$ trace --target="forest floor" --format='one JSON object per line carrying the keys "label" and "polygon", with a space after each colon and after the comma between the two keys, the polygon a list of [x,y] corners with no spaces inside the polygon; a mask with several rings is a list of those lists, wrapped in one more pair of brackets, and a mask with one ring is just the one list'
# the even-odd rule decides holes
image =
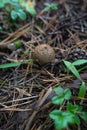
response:
{"label": "forest floor", "polygon": [[[59,106],[54,105],[50,102],[53,96],[53,92],[52,88],[59,85],[65,88],[69,88],[73,93],[73,97],[72,103],[80,105],[80,101],[83,107],[84,111],[87,111],[87,95],[85,95],[85,100],[81,101],[74,99],[78,96],[79,86],[82,82],[67,70],[63,62],[65,60],[71,62],[75,61],[79,59],[87,59],[87,4],[86,0],[36,0],[36,9],[37,13],[35,17],[31,17],[30,14],[25,21],[19,20],[15,21],[11,20],[7,20],[7,16],[4,11],[0,12],[0,23],[4,29],[0,31],[0,65],[12,62],[28,60],[31,59],[32,51],[37,45],[44,44],[48,44],[54,49],[55,53],[55,58],[54,62],[45,64],[46,65],[41,65],[37,62],[30,61],[29,63],[20,65],[15,67],[0,69],[0,118],[0,130],[54,130],[53,121],[49,117],[49,113],[56,108],[59,109]],[[56,10],[51,10],[47,12],[44,11],[44,2],[51,3],[56,3],[59,9]],[[87,122],[81,120],[81,123],[78,129],[77,125],[70,126],[71,130],[87,130]],[[85,67],[80,73],[81,78],[87,83],[87,64],[78,68]],[[12,44],[16,40],[20,40],[22,44],[20,48],[16,49],[12,48]],[[62,105],[64,110],[66,103]]]}

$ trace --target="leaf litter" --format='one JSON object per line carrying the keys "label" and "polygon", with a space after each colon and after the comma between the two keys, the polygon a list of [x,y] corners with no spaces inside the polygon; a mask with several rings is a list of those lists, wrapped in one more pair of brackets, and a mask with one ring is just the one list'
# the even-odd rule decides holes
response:
{"label": "leaf litter", "polygon": [[[81,83],[79,79],[75,78],[71,73],[65,73],[65,68],[62,60],[67,60],[72,62],[78,59],[87,59],[87,8],[85,0],[77,0],[79,1],[71,0],[59,0],[51,1],[56,3],[58,7],[58,10],[51,10],[48,12],[44,12],[44,2],[43,0],[39,1],[36,0],[36,5],[37,15],[32,19],[29,15],[26,21],[21,21],[19,20],[15,23],[10,21],[6,23],[7,17],[4,11],[0,15],[1,23],[3,27],[3,31],[0,31],[0,64],[7,64],[12,61],[12,62],[19,61],[25,61],[32,58],[32,54],[34,49],[37,45],[43,44],[47,44],[54,48],[56,54],[55,59],[52,63],[49,63],[42,66],[37,62],[30,62],[26,64],[22,64],[13,68],[4,69],[0,69],[0,106],[1,116],[0,125],[0,129],[7,130],[47,130],[54,129],[53,125],[48,115],[56,106],[52,106],[51,101],[52,98],[55,94],[52,89],[54,86],[59,85],[64,86],[71,89],[74,95],[72,103],[80,103],[75,98],[78,94],[78,88]],[[22,45],[19,49],[15,50],[11,50],[6,46],[13,42],[17,39],[21,41]],[[80,72],[81,78],[87,81],[87,68]],[[82,104],[85,110],[87,110],[87,94]],[[82,130],[87,130],[87,123],[82,122],[80,128]],[[71,129],[77,130],[77,126],[71,126]],[[47,0],[45,1],[46,2],[50,2]]]}

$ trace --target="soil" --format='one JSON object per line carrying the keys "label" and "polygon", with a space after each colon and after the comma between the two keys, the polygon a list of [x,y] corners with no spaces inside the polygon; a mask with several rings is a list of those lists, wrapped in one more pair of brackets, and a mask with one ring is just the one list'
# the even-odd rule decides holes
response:
{"label": "soil", "polygon": [[[78,96],[79,86],[81,83],[79,79],[75,78],[72,73],[66,72],[66,68],[63,62],[65,60],[72,62],[79,59],[87,59],[87,1],[85,0],[36,0],[36,5],[37,15],[34,17],[32,17],[28,14],[26,22],[18,19],[16,22],[10,19],[8,21],[8,16],[4,10],[0,12],[0,23],[4,29],[0,31],[0,64],[5,64],[10,62],[14,62],[24,61],[32,58],[32,54],[34,49],[37,45],[44,44],[50,45],[54,49],[55,53],[55,59],[53,62],[42,65],[37,61],[31,61],[26,64],[22,64],[16,67],[0,69],[0,124],[0,130],[54,130],[53,121],[49,118],[49,114],[53,109],[60,108],[52,104],[51,100],[54,95],[52,88],[55,86],[60,85],[66,88],[70,88],[73,94],[73,98],[72,103],[77,104],[82,104],[84,111],[87,111],[87,95],[85,96],[85,100],[80,101],[76,100],[77,94]],[[44,4],[45,2],[52,3],[56,3],[58,7],[58,10],[50,10],[47,12],[44,11],[45,6]],[[82,120],[79,127],[75,125],[70,127],[71,130],[87,130],[87,122]],[[83,65],[78,68],[86,67],[80,72],[80,74],[83,80],[87,83],[87,64]],[[15,40],[20,40],[22,44],[17,50],[13,46]],[[66,104],[63,107],[65,108]]]}

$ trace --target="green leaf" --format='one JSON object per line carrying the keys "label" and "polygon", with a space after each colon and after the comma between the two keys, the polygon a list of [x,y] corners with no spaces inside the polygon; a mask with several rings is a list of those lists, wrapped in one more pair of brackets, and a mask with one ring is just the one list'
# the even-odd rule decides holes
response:
{"label": "green leaf", "polygon": [[51,4],[51,8],[54,10],[57,10],[58,8],[56,4]]}
{"label": "green leaf", "polygon": [[22,64],[25,64],[33,60],[30,59],[28,60],[23,61],[25,62],[16,62],[8,63],[0,65],[0,69],[2,69],[14,67],[18,66]]}
{"label": "green leaf", "polygon": [[1,0],[0,1],[0,8],[4,8],[4,6],[5,6],[3,1]]}
{"label": "green leaf", "polygon": [[50,7],[45,7],[44,11],[45,10],[47,13],[50,9]]}
{"label": "green leaf", "polygon": [[59,95],[63,94],[64,90],[61,86],[57,86],[53,89],[57,95]]}
{"label": "green leaf", "polygon": [[70,99],[72,94],[71,93],[70,88],[69,90],[68,88],[64,90],[64,99],[69,100]]}
{"label": "green leaf", "polygon": [[26,19],[26,15],[24,11],[21,9],[19,9],[17,13],[20,19],[25,20]]}
{"label": "green leaf", "polygon": [[24,0],[19,0],[19,2],[20,4],[24,2]]}
{"label": "green leaf", "polygon": [[36,10],[35,9],[28,6],[26,6],[26,11],[30,13],[32,16],[36,15]]}
{"label": "green leaf", "polygon": [[83,112],[78,115],[85,121],[87,121],[87,112]]}
{"label": "green leaf", "polygon": [[63,112],[60,110],[53,110],[49,115],[52,120],[53,118],[56,130],[61,130],[67,128],[68,124],[74,124],[75,123],[74,118],[74,114],[73,114],[69,112]]}
{"label": "green leaf", "polygon": [[80,119],[79,116],[75,114],[74,116],[74,120],[75,124],[77,124],[79,126],[81,122],[80,123]]}
{"label": "green leaf", "polygon": [[76,114],[77,112],[81,112],[82,108],[81,106],[77,105],[73,105],[72,103],[68,103],[67,106],[67,111],[72,112],[70,113]]}
{"label": "green leaf", "polygon": [[64,63],[68,69],[69,69],[72,64],[71,62],[63,60]]}
{"label": "green leaf", "polygon": [[47,3],[43,4],[48,7],[51,7],[51,4]]}
{"label": "green leaf", "polygon": [[60,95],[62,96],[54,96],[52,99],[52,103],[57,105],[61,105],[63,103],[64,99],[64,95]]}
{"label": "green leaf", "polygon": [[75,68],[73,64],[69,62],[64,60],[64,63],[69,70],[78,78],[81,80],[81,78],[79,74],[77,69]]}
{"label": "green leaf", "polygon": [[56,120],[57,120],[57,116],[60,115],[61,115],[62,111],[60,110],[53,110],[52,113],[51,111],[49,115],[51,119]]}
{"label": "green leaf", "polygon": [[22,63],[20,62],[11,62],[13,63],[9,63],[0,65],[0,69],[7,68],[15,67],[20,65]]}
{"label": "green leaf", "polygon": [[11,18],[14,20],[18,17],[17,12],[14,10],[12,10],[11,13]]}
{"label": "green leaf", "polygon": [[60,86],[58,86],[53,89],[57,95],[58,96],[54,96],[52,99],[52,103],[57,105],[61,105],[62,104],[64,100],[69,100],[71,97],[71,91],[69,89],[65,89],[65,90]]}
{"label": "green leaf", "polygon": [[6,1],[7,3],[8,5],[8,3],[12,5],[13,6],[17,6],[19,4],[18,1],[19,0],[10,0]]}
{"label": "green leaf", "polygon": [[19,2],[22,8],[26,8],[26,2],[23,0],[23,2],[20,0]]}
{"label": "green leaf", "polygon": [[53,4],[45,3],[46,8],[45,6],[44,10],[48,12],[50,9],[57,10],[58,8],[56,4]]}
{"label": "green leaf", "polygon": [[81,60],[77,60],[72,63],[72,65],[77,66],[87,63],[87,60],[82,60],[84,59]]}
{"label": "green leaf", "polygon": [[[11,2],[11,0],[3,0],[4,5],[5,4],[10,4]],[[1,1],[2,1],[2,0],[1,0]]]}
{"label": "green leaf", "polygon": [[86,89],[87,87],[85,83],[86,82],[82,82],[82,83],[80,87],[79,93],[78,94],[78,98],[84,98],[84,97],[86,93]]}
{"label": "green leaf", "polygon": [[16,49],[20,48],[22,45],[22,44],[20,40],[16,40],[15,42],[14,40],[14,45]]}

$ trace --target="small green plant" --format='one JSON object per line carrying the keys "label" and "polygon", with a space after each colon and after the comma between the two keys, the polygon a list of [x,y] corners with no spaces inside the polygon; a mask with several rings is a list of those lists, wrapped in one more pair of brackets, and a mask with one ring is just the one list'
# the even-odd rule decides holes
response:
{"label": "small green plant", "polygon": [[55,129],[58,130],[62,130],[66,128],[70,125],[75,125],[73,124],[80,125],[81,121],[80,120],[81,118],[86,121],[87,121],[87,112],[85,112],[83,111],[81,106],[79,105],[75,105],[71,103],[70,104],[70,100],[72,96],[70,89],[63,89],[62,87],[58,86],[57,85],[54,89],[55,93],[56,91],[56,97],[55,95],[52,99],[52,103],[58,105],[62,105],[59,107],[61,108],[61,106],[64,106],[64,101],[66,101],[66,106],[65,110],[61,110],[59,109],[58,111],[57,109],[52,111],[49,115],[52,120],[53,118]]}
{"label": "small green plant", "polygon": [[45,3],[45,7],[46,6],[44,10],[48,12],[50,9],[55,10],[59,9],[58,8],[56,4],[55,3],[49,4],[50,3]]}
{"label": "small green plant", "polygon": [[0,9],[5,9],[10,15],[13,20],[17,19],[18,18],[19,18],[23,20],[27,19],[26,18],[26,12],[28,12],[32,15],[35,15],[36,13],[35,6],[35,2],[33,1],[34,2],[29,1],[27,2],[23,0],[0,0]]}
{"label": "small green plant", "polygon": [[[67,88],[65,90],[64,88],[60,86],[55,86],[57,87],[53,87],[55,88],[53,89],[56,94],[57,95],[52,98],[52,103],[61,107],[60,108],[58,111],[58,109],[54,110],[49,114],[50,118],[54,121],[54,125],[56,130],[62,130],[68,128],[69,125],[75,125],[75,124],[79,126],[81,123],[81,119],[84,119],[82,120],[87,121],[87,112],[85,112],[83,111],[83,107],[79,105],[73,104],[71,103],[70,99],[72,99],[72,95],[71,90]],[[84,97],[86,93],[86,89],[87,87],[85,83],[81,78],[79,72],[76,67],[77,66],[87,63],[87,60],[78,60],[72,63],[68,61],[65,61],[64,59],[64,63],[69,70],[81,81],[81,83],[77,98],[77,99],[81,100],[80,99],[82,100]],[[66,102],[66,108],[65,106],[63,110],[63,107]]]}
{"label": "small green plant", "polygon": [[52,98],[52,103],[57,105],[61,105],[62,104],[64,100],[69,100],[71,97],[71,92],[68,88],[64,90],[60,85],[59,87],[55,87],[54,90],[56,94],[57,95]]}
{"label": "small green plant", "polygon": [[64,63],[69,70],[79,79],[81,80],[80,74],[79,73],[77,69],[76,70],[76,66],[79,66],[84,64],[87,63],[87,60],[82,60],[84,59],[80,60],[77,60],[72,63],[68,61],[65,61],[64,59]]}
{"label": "small green plant", "polygon": [[80,76],[79,72],[76,67],[77,66],[79,66],[87,63],[87,60],[82,60],[84,59],[80,60],[77,60],[72,63],[68,61],[65,61],[64,59],[64,63],[66,66],[74,75],[75,76],[81,81],[80,90],[79,88],[78,98],[84,98],[86,91],[87,87],[85,83]]}

